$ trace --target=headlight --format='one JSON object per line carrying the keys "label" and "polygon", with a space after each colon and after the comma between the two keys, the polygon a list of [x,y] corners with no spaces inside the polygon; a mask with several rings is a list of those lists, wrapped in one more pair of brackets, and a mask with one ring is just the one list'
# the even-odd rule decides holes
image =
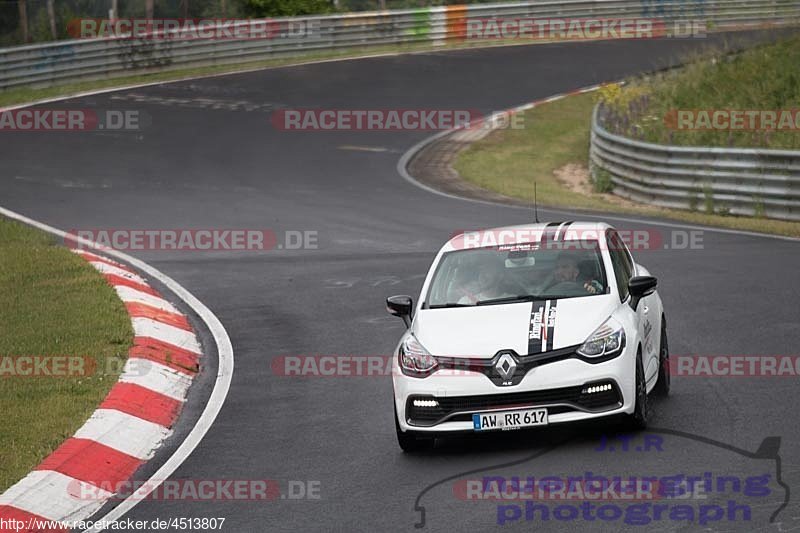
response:
{"label": "headlight", "polygon": [[580,355],[589,358],[605,358],[612,357],[620,353],[625,343],[625,335],[623,327],[613,318],[609,318],[606,322],[599,327],[581,346],[577,351]]}
{"label": "headlight", "polygon": [[399,363],[404,374],[410,375],[416,377],[425,377],[434,371],[438,364],[435,357],[430,354],[413,335],[409,334],[401,344],[399,354]]}

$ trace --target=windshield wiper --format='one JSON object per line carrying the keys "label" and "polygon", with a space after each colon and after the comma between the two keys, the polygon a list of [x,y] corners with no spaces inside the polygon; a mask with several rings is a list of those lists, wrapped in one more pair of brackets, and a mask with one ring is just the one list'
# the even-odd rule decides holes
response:
{"label": "windshield wiper", "polygon": [[593,296],[598,295],[604,293],[599,293],[593,294],[588,292],[585,294],[559,295],[542,295],[538,297],[541,299],[548,300],[552,300],[569,299],[582,297],[589,296]]}
{"label": "windshield wiper", "polygon": [[431,309],[452,308],[465,307],[473,307],[473,304],[457,303],[446,303],[442,304],[437,304],[429,305],[428,308]]}
{"label": "windshield wiper", "polygon": [[518,295],[516,296],[512,296],[493,299],[482,300],[477,302],[476,305],[490,305],[507,303],[511,303],[531,301],[539,297],[535,295]]}

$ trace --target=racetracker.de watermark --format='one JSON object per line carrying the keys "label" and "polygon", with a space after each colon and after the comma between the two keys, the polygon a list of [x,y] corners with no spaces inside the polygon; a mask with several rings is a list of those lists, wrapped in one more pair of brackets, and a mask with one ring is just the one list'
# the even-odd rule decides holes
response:
{"label": "racetracker.de watermark", "polygon": [[140,110],[108,109],[63,109],[27,108],[12,110],[0,110],[0,133],[5,131],[24,132],[66,132],[109,131],[122,132],[129,131],[138,132],[153,124],[150,115]]}
{"label": "racetracker.de watermark", "polygon": [[794,355],[678,355],[672,354],[670,358],[670,372],[673,377],[714,377],[725,378],[758,377],[786,377],[795,378],[800,377],[800,356]]}
{"label": "racetracker.de watermark", "polygon": [[496,112],[485,115],[476,110],[458,109],[337,109],[299,108],[297,109],[281,109],[273,112],[270,119],[273,127],[281,131],[439,131],[457,128],[466,129],[524,129],[524,114],[505,111]]}
{"label": "racetracker.de watermark", "polygon": [[379,355],[294,355],[278,356],[272,359],[271,366],[274,375],[285,377],[378,377],[391,376],[393,356]]}
{"label": "racetracker.de watermark", "polygon": [[56,377],[85,377],[97,373],[97,363],[95,358],[87,356],[61,355],[2,355],[0,359],[0,379],[12,377],[37,378],[45,377],[49,378]]}
{"label": "racetracker.de watermark", "polygon": [[297,20],[206,18],[130,18],[124,19],[80,18],[69,21],[67,25],[67,32],[72,38],[79,39],[113,38],[124,39],[178,41],[189,40],[264,40],[287,39],[317,39],[321,37],[320,20],[315,19]]}
{"label": "racetracker.de watermark", "polygon": [[672,109],[664,117],[664,123],[667,128],[680,131],[792,131],[796,132],[800,131],[800,109],[747,110],[735,109]]}
{"label": "racetracker.de watermark", "polygon": [[519,479],[494,476],[481,479],[464,479],[456,481],[453,485],[453,494],[457,499],[467,501],[523,501],[527,500],[546,501],[620,501],[624,502],[657,500],[663,498],[666,491],[661,489],[657,479],[624,479],[620,477],[615,479],[601,478],[566,478],[548,477]]}
{"label": "racetracker.de watermark", "polygon": [[280,250],[318,250],[318,232],[314,230],[288,230],[281,232],[265,229],[172,229],[72,229],[64,238],[65,243],[69,248],[91,250],[96,248],[123,251],[257,251]]}
{"label": "racetracker.de watermark", "polygon": [[[550,227],[541,229],[519,228],[515,229],[469,230],[456,231],[452,235],[450,243],[456,250],[492,247],[512,247],[516,245],[531,244],[544,249],[571,249],[586,247],[614,250],[623,249],[618,244],[605,238],[604,232],[592,229],[574,229],[566,225],[562,228],[555,224]],[[671,230],[667,231],[652,229],[620,229],[615,231],[625,246],[632,251],[681,250],[704,250],[704,234],[702,230]]]}
{"label": "racetracker.de watermark", "polygon": [[639,18],[482,18],[466,20],[465,39],[493,40],[512,39],[541,40],[593,40],[626,39],[689,38],[703,38],[707,36],[707,29],[705,21],[698,20],[668,21],[661,19]]}
{"label": "racetracker.de watermark", "polygon": [[298,500],[321,500],[321,482],[317,480],[295,480],[281,481],[270,479],[178,479],[155,480],[151,479],[146,481],[127,480],[114,482],[102,481],[90,484],[79,480],[72,480],[66,488],[72,498],[85,501],[126,500],[191,501],[205,502],[214,501],[272,501],[281,499]]}
{"label": "racetracker.de watermark", "polygon": [[[284,377],[325,378],[379,377],[386,377],[394,375],[401,375],[401,371],[394,368],[393,362],[397,360],[397,356],[390,355],[321,354],[323,355],[283,355],[274,357],[271,361],[271,368],[274,375]],[[469,359],[479,360],[485,358],[477,355],[463,355],[464,361],[458,364],[449,365],[437,369],[436,375],[440,377],[463,377],[474,378],[479,375],[480,365],[470,365]]]}
{"label": "racetracker.de watermark", "polygon": [[42,354],[38,355],[6,355],[0,356],[0,378],[81,378],[95,376],[116,378],[123,372],[130,377],[140,377],[161,372],[161,366],[147,359],[139,357],[113,357],[97,358],[89,356],[65,355],[55,354],[51,355]]}

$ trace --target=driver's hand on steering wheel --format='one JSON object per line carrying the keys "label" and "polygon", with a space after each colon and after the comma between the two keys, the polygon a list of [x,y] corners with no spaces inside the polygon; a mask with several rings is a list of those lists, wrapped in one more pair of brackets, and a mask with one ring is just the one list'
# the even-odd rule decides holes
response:
{"label": "driver's hand on steering wheel", "polygon": [[595,294],[599,293],[601,289],[597,286],[598,284],[594,281],[586,281],[583,286],[586,291],[590,294]]}

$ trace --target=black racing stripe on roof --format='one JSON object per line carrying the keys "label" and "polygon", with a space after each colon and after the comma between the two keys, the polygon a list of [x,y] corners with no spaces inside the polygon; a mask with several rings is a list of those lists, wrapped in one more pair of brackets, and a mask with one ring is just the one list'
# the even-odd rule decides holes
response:
{"label": "black racing stripe on roof", "polygon": [[541,243],[544,244],[550,241],[554,241],[555,233],[558,227],[562,223],[558,222],[553,222],[548,224],[543,231],[541,239]]}
{"label": "black racing stripe on roof", "polygon": [[574,223],[574,221],[568,221],[563,223],[563,227],[559,235],[560,240],[564,241],[566,232],[570,225]]}

